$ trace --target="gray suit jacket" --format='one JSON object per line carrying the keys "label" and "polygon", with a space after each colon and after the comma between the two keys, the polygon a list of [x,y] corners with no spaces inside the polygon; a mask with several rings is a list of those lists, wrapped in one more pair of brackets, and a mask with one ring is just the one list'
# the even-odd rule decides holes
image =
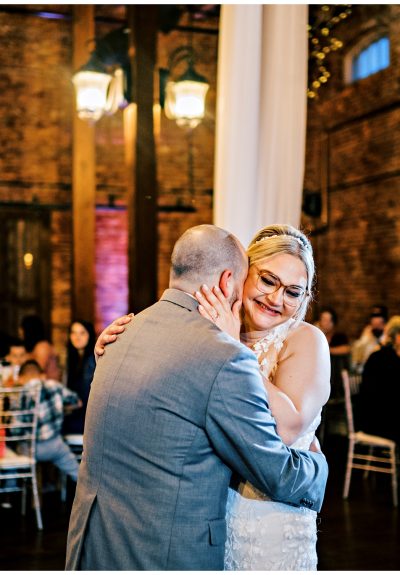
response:
{"label": "gray suit jacket", "polygon": [[70,523],[67,553],[67,569],[108,570],[222,570],[226,535],[225,511],[228,488],[233,470],[276,500],[320,510],[327,477],[327,465],[324,455],[291,450],[283,444],[277,434],[255,356],[251,351],[199,315],[195,299],[180,291],[168,288],[159,302],[136,316],[126,330],[99,360],[92,385],[85,425],[84,450]]}

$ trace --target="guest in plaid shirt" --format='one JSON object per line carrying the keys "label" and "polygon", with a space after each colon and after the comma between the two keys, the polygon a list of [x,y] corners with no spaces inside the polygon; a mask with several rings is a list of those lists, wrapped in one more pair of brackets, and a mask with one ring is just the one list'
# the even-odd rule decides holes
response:
{"label": "guest in plaid shirt", "polygon": [[77,480],[79,465],[73,453],[63,439],[61,432],[64,416],[64,412],[81,406],[81,402],[77,394],[55,380],[46,379],[43,370],[35,360],[28,360],[20,367],[18,383],[22,385],[28,385],[33,382],[41,381],[42,385],[40,397],[37,433],[36,456],[37,461],[50,461],[62,471],[68,475],[75,481]]}

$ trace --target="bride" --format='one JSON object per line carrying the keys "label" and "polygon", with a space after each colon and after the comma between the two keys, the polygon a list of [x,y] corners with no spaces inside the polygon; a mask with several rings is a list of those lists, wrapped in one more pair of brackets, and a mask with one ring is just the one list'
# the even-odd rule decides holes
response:
{"label": "bride", "polygon": [[[240,338],[242,342],[254,351],[258,359],[268,395],[271,410],[276,420],[278,432],[285,443],[299,449],[308,449],[320,420],[322,407],[329,397],[330,379],[329,350],[324,336],[320,330],[303,321],[311,295],[314,276],[314,264],[311,245],[304,234],[289,225],[273,225],[264,228],[254,237],[247,251],[249,259],[249,273],[244,286]],[[228,535],[225,553],[225,570],[317,570],[316,544],[317,537],[316,512],[272,501],[250,484],[239,481],[234,489],[230,489],[227,508]],[[200,304],[200,313],[231,334],[235,334],[235,319],[227,302],[220,291],[215,289],[196,294]]]}
{"label": "bride", "polygon": [[[251,242],[247,251],[249,259],[249,273],[244,286],[241,316],[233,312],[220,290],[204,288],[195,294],[200,304],[199,310],[202,315],[236,338],[240,330],[240,340],[256,353],[267,391],[271,410],[276,420],[278,432],[285,443],[295,448],[308,450],[320,421],[321,409],[329,397],[330,385],[329,349],[324,335],[319,329],[303,321],[311,298],[314,275],[314,264],[311,244],[303,233],[290,225],[271,225],[260,230]],[[227,520],[228,534],[225,551],[225,570],[317,570],[316,542],[317,538],[316,512],[273,501],[249,483],[236,478],[229,491],[227,507]],[[130,320],[121,318],[120,325],[111,324],[100,336],[96,349],[113,340],[124,329],[121,324]]]}

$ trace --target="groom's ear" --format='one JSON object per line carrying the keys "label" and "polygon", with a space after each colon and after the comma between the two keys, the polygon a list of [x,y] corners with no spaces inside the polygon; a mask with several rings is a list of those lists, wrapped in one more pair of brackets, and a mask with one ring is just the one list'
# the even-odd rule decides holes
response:
{"label": "groom's ear", "polygon": [[221,274],[219,282],[219,287],[226,298],[228,298],[232,295],[234,286],[233,277],[231,270],[227,269]]}

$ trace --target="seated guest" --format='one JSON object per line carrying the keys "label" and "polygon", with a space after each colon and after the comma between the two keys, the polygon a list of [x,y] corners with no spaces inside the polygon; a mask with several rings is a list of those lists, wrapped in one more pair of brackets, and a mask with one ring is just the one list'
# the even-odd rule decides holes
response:
{"label": "seated guest", "polygon": [[40,317],[34,315],[30,315],[23,318],[20,326],[21,336],[23,338],[26,349],[29,354],[30,358],[36,360],[42,368],[47,378],[59,381],[61,378],[61,371],[58,364],[58,358],[54,348],[50,341],[46,337],[44,324]]}
{"label": "seated guest", "polygon": [[400,426],[398,422],[398,414],[400,402],[400,316],[393,316],[388,322],[385,329],[385,346],[370,355],[364,367],[360,388],[356,421],[358,429],[371,434],[385,437],[400,443]]}
{"label": "seated guest", "polygon": [[39,411],[37,434],[36,457],[37,461],[50,461],[63,472],[76,482],[78,473],[79,465],[74,455],[62,437],[61,432],[64,416],[64,407],[69,408],[80,407],[80,401],[76,393],[68,389],[59,382],[45,378],[43,370],[35,360],[28,360],[20,368],[18,383],[22,385],[29,385],[40,380],[42,385],[40,396]]}
{"label": "seated guest", "polygon": [[328,341],[331,359],[331,399],[343,397],[343,387],[341,373],[342,369],[349,369],[350,363],[350,346],[348,338],[345,333],[337,331],[336,327],[338,323],[338,316],[334,309],[330,307],[325,307],[320,310],[319,318],[315,325],[321,329],[325,335]]}
{"label": "seated guest", "polygon": [[326,436],[333,435],[346,435],[346,423],[344,405],[344,396],[342,378],[341,373],[343,369],[349,369],[350,365],[350,348],[349,341],[346,334],[337,330],[338,318],[336,311],[331,307],[323,307],[320,311],[318,320],[315,324],[325,335],[328,342],[330,354],[331,372],[330,378],[331,384],[331,392],[329,402],[323,407],[321,424],[317,433],[319,439],[322,445]]}
{"label": "seated guest", "polygon": [[27,359],[27,352],[24,343],[21,339],[17,338],[11,338],[9,344],[8,348],[8,352],[5,358],[11,365],[20,367]]}
{"label": "seated guest", "polygon": [[66,381],[67,387],[77,393],[82,402],[82,407],[74,411],[65,417],[63,432],[66,434],[83,434],[84,430],[84,422],[91,384],[94,372],[96,366],[94,353],[95,335],[94,328],[92,324],[83,320],[77,320],[71,323],[69,334],[69,338],[67,348]]}
{"label": "seated guest", "polygon": [[8,349],[4,359],[9,369],[8,375],[5,379],[4,374],[4,367],[3,370],[3,385],[12,385],[16,382],[18,375],[20,367],[27,359],[27,354],[25,346],[23,341],[17,338],[11,337],[9,341]]}
{"label": "seated guest", "polygon": [[369,322],[364,328],[359,339],[354,342],[352,348],[352,361],[355,371],[362,373],[365,363],[372,352],[376,351],[381,347],[383,340],[385,326],[388,318],[388,314],[386,306],[372,306]]}
{"label": "seated guest", "polygon": [[7,354],[11,337],[9,334],[0,329],[0,358],[5,358],[3,357]]}

